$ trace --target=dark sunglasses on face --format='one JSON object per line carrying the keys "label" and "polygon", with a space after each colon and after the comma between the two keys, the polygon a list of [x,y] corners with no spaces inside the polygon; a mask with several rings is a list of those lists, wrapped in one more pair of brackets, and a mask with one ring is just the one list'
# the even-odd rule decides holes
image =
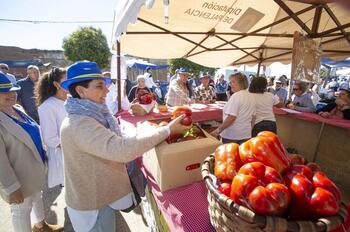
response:
{"label": "dark sunglasses on face", "polygon": [[9,69],[6,67],[2,67],[0,68],[8,71]]}

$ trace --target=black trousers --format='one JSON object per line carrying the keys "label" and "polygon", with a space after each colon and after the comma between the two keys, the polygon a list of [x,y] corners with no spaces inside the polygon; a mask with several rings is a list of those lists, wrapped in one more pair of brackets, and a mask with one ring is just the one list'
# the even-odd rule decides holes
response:
{"label": "black trousers", "polygon": [[246,141],[250,139],[235,140],[228,139],[224,138],[221,138],[221,140],[223,144],[232,143],[236,143],[240,145]]}
{"label": "black trousers", "polygon": [[264,120],[254,125],[252,132],[252,136],[254,137],[257,136],[258,133],[262,131],[270,131],[275,133],[276,135],[277,133],[277,127],[276,123],[277,122]]}
{"label": "black trousers", "polygon": [[217,93],[216,96],[217,97],[216,100],[219,101],[227,101],[227,94],[225,93]]}

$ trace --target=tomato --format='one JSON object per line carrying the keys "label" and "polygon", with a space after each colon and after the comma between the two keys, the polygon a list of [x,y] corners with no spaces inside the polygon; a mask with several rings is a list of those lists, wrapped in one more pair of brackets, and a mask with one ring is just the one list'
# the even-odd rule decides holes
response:
{"label": "tomato", "polygon": [[187,116],[192,116],[192,111],[189,107],[185,106],[180,106],[176,107],[172,114],[172,118],[176,118],[181,115],[183,114]]}
{"label": "tomato", "polygon": [[192,118],[190,116],[186,116],[181,120],[181,124],[185,126],[189,126],[192,125]]}

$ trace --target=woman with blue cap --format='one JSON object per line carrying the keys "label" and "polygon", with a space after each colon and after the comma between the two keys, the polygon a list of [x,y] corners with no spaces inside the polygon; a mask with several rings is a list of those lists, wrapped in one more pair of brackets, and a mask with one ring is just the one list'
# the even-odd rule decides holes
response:
{"label": "woman with blue cap", "polygon": [[172,133],[180,133],[188,128],[180,124],[182,117],[175,119],[167,126],[155,129],[146,134],[130,136],[123,135],[118,124],[115,119],[109,112],[105,103],[105,98],[108,91],[106,86],[111,80],[104,78],[99,68],[95,62],[81,61],[73,64],[67,70],[67,80],[61,83],[62,87],[68,90],[70,94],[65,104],[68,115],[64,120],[61,127],[61,144],[64,156],[65,170],[66,201],[68,213],[75,231],[92,231],[115,232],[115,210],[121,210],[126,209],[133,205],[134,199],[129,177],[125,164],[133,160],[165,139]]}
{"label": "woman with blue cap", "polygon": [[[14,232],[61,231],[64,229],[56,225],[49,225],[44,220],[44,210],[41,192],[44,188],[46,175],[46,155],[41,140],[39,126],[33,119],[29,117],[19,105],[16,105],[17,95],[16,91],[20,90],[20,87],[12,83],[4,73],[0,72],[0,170],[0,195],[6,202],[10,204]],[[31,227],[31,211],[33,216],[34,228]]]}

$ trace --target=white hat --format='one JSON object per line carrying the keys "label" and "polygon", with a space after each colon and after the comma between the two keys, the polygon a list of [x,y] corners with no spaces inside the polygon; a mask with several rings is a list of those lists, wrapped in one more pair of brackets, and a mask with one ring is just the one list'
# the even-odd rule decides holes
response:
{"label": "white hat", "polygon": [[137,81],[141,79],[144,79],[145,81],[145,76],[142,74],[137,76]]}

